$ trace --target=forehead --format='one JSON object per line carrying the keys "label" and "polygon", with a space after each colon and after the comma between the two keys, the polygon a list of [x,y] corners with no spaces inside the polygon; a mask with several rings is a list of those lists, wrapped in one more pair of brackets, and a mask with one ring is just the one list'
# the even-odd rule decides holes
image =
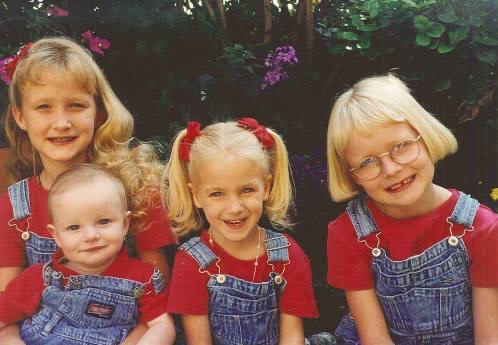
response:
{"label": "forehead", "polygon": [[409,139],[414,139],[418,134],[416,130],[411,127],[408,123],[404,122],[393,123],[382,125],[373,125],[367,132],[363,133],[356,131],[352,132],[348,141],[345,151],[345,159],[350,163],[368,156],[374,156],[387,151],[392,148],[392,146],[402,141]]}
{"label": "forehead", "polygon": [[40,88],[45,89],[49,87],[53,87],[64,90],[67,89],[75,90],[86,93],[93,94],[93,88],[88,78],[56,67],[40,67],[40,68],[32,70],[29,77],[25,82],[22,88],[23,96],[25,97],[29,97],[30,93],[29,91],[35,90]]}
{"label": "forehead", "polygon": [[214,159],[204,160],[197,162],[192,178],[192,182],[199,188],[228,188],[242,185],[262,182],[265,178],[263,169],[260,163],[250,159],[238,158],[232,155],[228,155],[222,159]]}

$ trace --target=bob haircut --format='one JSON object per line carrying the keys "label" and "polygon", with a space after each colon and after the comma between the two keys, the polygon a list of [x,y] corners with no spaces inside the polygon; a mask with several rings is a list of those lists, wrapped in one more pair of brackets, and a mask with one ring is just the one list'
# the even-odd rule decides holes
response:
{"label": "bob haircut", "polygon": [[99,125],[94,135],[93,142],[88,149],[90,161],[106,161],[114,151],[128,151],[128,141],[132,134],[134,124],[133,117],[117,97],[111,88],[103,73],[93,59],[90,52],[68,38],[62,37],[42,38],[33,44],[26,57],[19,62],[15,71],[12,82],[8,89],[9,103],[5,117],[4,124],[6,136],[9,142],[10,149],[7,168],[13,182],[39,173],[42,169],[42,163],[39,156],[32,146],[27,133],[19,128],[11,111],[15,107],[22,110],[23,95],[32,85],[41,85],[47,73],[57,80],[64,80],[69,73],[88,93],[94,96],[97,108],[97,121]]}
{"label": "bob haircut", "polygon": [[344,157],[345,150],[353,133],[364,135],[371,133],[375,126],[380,126],[395,123],[407,123],[420,134],[428,150],[433,164],[457,150],[457,141],[451,132],[417,102],[411,94],[407,86],[399,79],[392,75],[371,77],[361,80],[337,99],[332,109],[328,126],[327,141],[327,151],[329,191],[333,200],[338,202],[348,200],[359,193],[359,187],[354,181],[349,170],[349,166]]}
{"label": "bob haircut", "polygon": [[293,195],[287,150],[281,137],[274,131],[268,128],[266,129],[275,142],[271,149],[264,149],[255,135],[248,129],[242,127],[233,121],[211,124],[202,130],[190,147],[190,161],[182,161],[179,156],[179,147],[186,134],[186,129],[179,132],[172,146],[172,151],[163,176],[165,187],[163,191],[165,202],[168,206],[170,219],[176,224],[177,232],[183,234],[191,231],[200,229],[203,225],[201,216],[195,207],[188,183],[195,179],[200,172],[196,166],[201,161],[221,158],[229,155],[253,161],[255,169],[260,169],[263,178],[271,175],[271,184],[269,198],[264,204],[264,212],[275,227],[289,227],[288,210],[292,207]]}

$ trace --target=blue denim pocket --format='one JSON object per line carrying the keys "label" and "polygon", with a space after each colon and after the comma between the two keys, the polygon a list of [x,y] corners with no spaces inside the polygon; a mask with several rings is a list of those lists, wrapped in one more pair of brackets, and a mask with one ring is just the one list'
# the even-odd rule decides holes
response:
{"label": "blue denim pocket", "polygon": [[355,323],[350,313],[347,313],[343,318],[340,323],[335,332],[335,336],[338,344],[351,345],[359,345],[360,343],[359,335],[356,328]]}
{"label": "blue denim pocket", "polygon": [[55,240],[51,238],[43,237],[30,232],[30,237],[25,243],[26,258],[29,267],[35,264],[43,264],[49,261],[56,250],[57,246]]}

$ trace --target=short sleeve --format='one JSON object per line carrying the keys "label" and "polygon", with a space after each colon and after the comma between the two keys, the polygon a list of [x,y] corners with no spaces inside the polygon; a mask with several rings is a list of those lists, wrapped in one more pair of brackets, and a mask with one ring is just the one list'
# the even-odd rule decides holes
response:
{"label": "short sleeve", "polygon": [[291,245],[289,248],[291,262],[288,269],[283,275],[287,282],[281,296],[279,305],[281,312],[292,315],[301,317],[314,318],[318,317],[318,313],[312,283],[312,276],[310,263],[304,252],[294,240],[290,239]]}
{"label": "short sleeve", "polygon": [[[24,267],[25,263],[25,256],[24,243],[21,238],[20,233],[15,226],[10,226],[9,223],[13,218],[12,207],[7,193],[3,193],[0,197],[0,267]],[[26,229],[27,226],[26,221],[23,220],[14,222],[21,229]]]}
{"label": "short sleeve", "polygon": [[327,245],[328,269],[327,282],[334,287],[346,290],[361,290],[374,288],[374,284],[370,268],[371,260],[371,255],[367,247],[358,241],[352,225],[347,214],[343,213],[338,219],[329,223]]}
{"label": "short sleeve", "polygon": [[183,251],[178,251],[175,258],[175,262],[173,269],[168,306],[168,312],[178,314],[208,315],[208,304],[209,296],[207,288],[207,282],[210,276],[206,273],[200,273],[198,264],[190,255]]}
{"label": "short sleeve", "polygon": [[172,230],[170,221],[167,216],[168,211],[162,202],[159,197],[154,200],[153,207],[150,211],[146,227],[135,234],[137,248],[140,253],[148,250],[155,249],[174,244],[177,242]]}
{"label": "short sleeve", "polygon": [[493,212],[488,208],[481,206],[475,219],[474,224],[474,233],[467,233],[463,238],[465,241],[465,236],[473,236],[469,244],[470,262],[470,273],[473,286],[484,287],[498,287],[498,215]]}
{"label": "short sleeve", "polygon": [[40,304],[42,293],[44,289],[43,278],[42,273],[43,269],[43,265],[34,265],[25,270],[21,274],[8,284],[5,291],[0,292],[0,322],[8,324],[11,324],[27,318],[33,315],[37,310]]}
{"label": "short sleeve", "polygon": [[148,288],[144,291],[144,295],[140,298],[139,303],[139,308],[140,316],[139,323],[146,323],[155,319],[163,314],[167,313],[167,308],[169,292],[168,286],[159,293],[157,295],[153,290],[152,284],[148,283]]}

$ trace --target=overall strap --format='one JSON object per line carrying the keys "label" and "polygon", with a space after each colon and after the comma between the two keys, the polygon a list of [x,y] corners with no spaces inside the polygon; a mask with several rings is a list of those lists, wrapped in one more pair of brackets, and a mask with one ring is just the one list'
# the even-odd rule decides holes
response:
{"label": "overall strap", "polygon": [[206,269],[209,265],[218,260],[218,258],[208,246],[198,237],[194,237],[177,248],[184,251],[185,251],[196,260],[202,270]]}
{"label": "overall strap", "polygon": [[60,287],[62,286],[63,278],[62,274],[59,272],[54,270],[51,265],[52,264],[51,260],[49,261],[43,265],[43,275],[44,285],[47,286],[53,286]]}
{"label": "overall strap", "polygon": [[479,207],[479,202],[468,195],[464,193],[460,192],[459,198],[453,211],[451,215],[448,219],[449,222],[465,226],[466,229],[471,229],[476,214]]}
{"label": "overall strap", "polygon": [[20,220],[27,217],[31,215],[30,201],[29,196],[28,177],[8,187],[8,193],[11,203],[13,211],[13,215],[16,220]]}
{"label": "overall strap", "polygon": [[282,262],[286,263],[289,262],[289,255],[288,248],[290,244],[287,238],[283,234],[275,232],[270,230],[264,229],[266,233],[266,237],[265,244],[267,249],[268,261],[270,263],[275,263]]}
{"label": "overall strap", "polygon": [[373,233],[378,231],[378,227],[365,201],[364,197],[358,197],[349,202],[347,206],[346,211],[348,214],[354,227],[356,233],[359,241],[365,237]]}

